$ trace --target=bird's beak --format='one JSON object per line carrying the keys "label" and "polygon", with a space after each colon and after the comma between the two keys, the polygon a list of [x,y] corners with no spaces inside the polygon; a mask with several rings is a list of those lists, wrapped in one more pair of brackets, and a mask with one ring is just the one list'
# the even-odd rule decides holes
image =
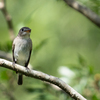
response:
{"label": "bird's beak", "polygon": [[31,28],[30,30],[25,30],[25,32],[30,33],[31,32]]}

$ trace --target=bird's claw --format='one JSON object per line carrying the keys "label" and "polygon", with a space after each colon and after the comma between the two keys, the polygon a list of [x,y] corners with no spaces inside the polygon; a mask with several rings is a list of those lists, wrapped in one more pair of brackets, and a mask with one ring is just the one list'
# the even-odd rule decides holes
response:
{"label": "bird's claw", "polygon": [[26,66],[27,72],[28,74],[30,69],[27,67]]}
{"label": "bird's claw", "polygon": [[[17,69],[15,67],[15,62],[12,63],[13,69]],[[16,72],[17,75],[18,71],[18,69]]]}
{"label": "bird's claw", "polygon": [[15,62],[12,63],[13,69],[15,69]]}

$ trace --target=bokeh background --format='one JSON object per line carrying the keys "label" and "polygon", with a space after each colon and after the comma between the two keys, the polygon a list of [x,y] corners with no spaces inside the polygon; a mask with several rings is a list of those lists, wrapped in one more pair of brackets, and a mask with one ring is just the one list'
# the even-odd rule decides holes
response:
{"label": "bokeh background", "polygon": [[[41,71],[51,75],[53,75],[60,78],[89,100],[100,100],[100,29],[84,16],[78,12],[71,8],[62,0],[6,0],[6,6],[8,11],[12,18],[13,25],[15,34],[17,35],[20,28],[24,26],[30,27],[32,30],[31,34],[31,38],[33,42],[33,49],[31,57],[30,64],[31,64],[33,69]],[[0,100],[73,100],[69,96],[58,88],[50,84],[46,84],[46,83],[39,80],[27,77],[24,77],[24,83],[22,86],[18,86],[17,83],[17,77],[16,73],[10,70],[1,67],[0,70]],[[10,38],[7,23],[1,11],[0,12],[0,50],[12,54],[11,50],[12,42]],[[77,0],[79,3],[89,8],[93,11],[99,15],[100,15],[100,0]]]}

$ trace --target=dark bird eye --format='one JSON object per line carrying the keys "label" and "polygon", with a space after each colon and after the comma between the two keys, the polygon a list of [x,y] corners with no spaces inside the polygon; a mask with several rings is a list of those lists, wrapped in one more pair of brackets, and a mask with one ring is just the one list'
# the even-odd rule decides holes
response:
{"label": "dark bird eye", "polygon": [[22,30],[23,31],[24,31],[23,27]]}

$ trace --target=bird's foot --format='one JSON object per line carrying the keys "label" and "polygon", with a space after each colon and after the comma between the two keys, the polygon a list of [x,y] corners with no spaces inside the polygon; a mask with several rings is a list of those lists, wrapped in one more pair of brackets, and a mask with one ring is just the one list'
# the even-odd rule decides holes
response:
{"label": "bird's foot", "polygon": [[12,63],[13,69],[15,69],[15,62]]}
{"label": "bird's foot", "polygon": [[27,72],[28,74],[30,69],[27,67],[26,66]]}
{"label": "bird's foot", "polygon": [[[15,67],[15,62],[12,63],[13,69],[17,69]],[[18,71],[18,69],[16,72],[17,75]]]}

